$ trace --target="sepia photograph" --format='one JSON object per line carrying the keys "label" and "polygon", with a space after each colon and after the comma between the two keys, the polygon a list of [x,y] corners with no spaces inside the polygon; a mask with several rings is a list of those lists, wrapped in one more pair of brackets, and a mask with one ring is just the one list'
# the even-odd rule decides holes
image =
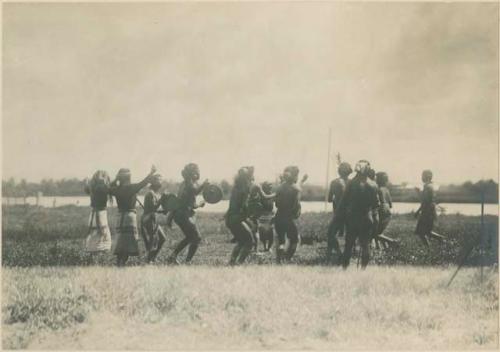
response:
{"label": "sepia photograph", "polygon": [[498,218],[499,214],[499,2],[263,1],[2,2],[2,76],[1,345],[3,350],[426,350],[499,350]]}

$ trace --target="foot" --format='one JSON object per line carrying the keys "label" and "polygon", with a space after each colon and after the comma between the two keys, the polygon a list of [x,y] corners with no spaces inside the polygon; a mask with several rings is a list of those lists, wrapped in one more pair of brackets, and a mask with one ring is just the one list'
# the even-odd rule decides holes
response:
{"label": "foot", "polygon": [[167,264],[174,265],[180,265],[180,263],[176,257],[169,257],[167,260]]}

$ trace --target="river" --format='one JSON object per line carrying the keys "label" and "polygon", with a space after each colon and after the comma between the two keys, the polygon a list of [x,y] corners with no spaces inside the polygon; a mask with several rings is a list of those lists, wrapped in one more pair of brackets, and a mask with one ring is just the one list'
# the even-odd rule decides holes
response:
{"label": "river", "polygon": [[[89,206],[90,200],[88,196],[80,196],[76,197],[40,197],[37,204],[44,207],[55,207],[68,205]],[[468,203],[442,203],[438,205],[444,209],[445,214],[451,214],[460,213],[464,215],[480,215],[481,211],[481,204]],[[418,203],[413,203],[395,202],[393,205],[393,213],[408,213],[417,209],[419,205]],[[302,201],[302,212],[320,212],[325,211],[325,203],[316,201],[306,202]],[[202,212],[225,212],[228,207],[228,201],[224,200],[216,204],[208,204],[199,210]],[[494,215],[499,215],[499,210],[498,204],[485,204],[485,214]],[[2,204],[24,204],[23,198],[4,198],[2,200]],[[37,201],[36,197],[27,197],[26,203],[32,205],[36,205]],[[331,203],[326,206],[327,211],[331,211]],[[143,201],[142,195],[139,199]]]}

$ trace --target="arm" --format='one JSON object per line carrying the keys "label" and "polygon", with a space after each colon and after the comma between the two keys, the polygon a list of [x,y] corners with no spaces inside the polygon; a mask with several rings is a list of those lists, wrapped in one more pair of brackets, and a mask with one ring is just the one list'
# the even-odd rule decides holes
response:
{"label": "arm", "polygon": [[149,183],[150,183],[151,179],[151,178],[156,172],[156,167],[153,165],[150,172],[141,182],[134,184],[131,185],[131,187],[135,193],[137,193]]}
{"label": "arm", "polygon": [[193,184],[195,194],[197,195],[201,193],[203,191],[204,187],[208,185],[209,184],[208,180],[205,180],[200,186],[196,187]]}
{"label": "arm", "polygon": [[392,198],[390,192],[387,190],[388,203],[390,208],[392,209]]}
{"label": "arm", "polygon": [[330,184],[328,196],[328,202],[333,202],[334,189],[334,185],[335,183],[333,180]]}
{"label": "arm", "polygon": [[266,194],[262,189],[260,186],[261,185],[256,185],[258,192],[261,198],[266,200],[270,200],[275,198],[276,197],[276,193]]}

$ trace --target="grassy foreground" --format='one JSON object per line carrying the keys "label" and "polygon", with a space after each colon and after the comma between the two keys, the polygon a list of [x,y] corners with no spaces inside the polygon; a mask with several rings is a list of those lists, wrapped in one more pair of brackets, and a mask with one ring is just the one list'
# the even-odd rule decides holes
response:
{"label": "grassy foreground", "polygon": [[147,266],[118,269],[105,267],[43,268],[4,268],[2,284],[2,345],[4,349],[28,348],[33,349],[215,349],[441,349],[498,348],[498,273],[487,270],[483,284],[479,283],[479,269],[468,268],[460,272],[449,289],[445,286],[453,270],[441,268],[395,267],[374,266],[363,272],[352,267],[345,272],[335,267],[273,266],[251,266],[235,268],[218,268],[201,266],[164,267]]}

